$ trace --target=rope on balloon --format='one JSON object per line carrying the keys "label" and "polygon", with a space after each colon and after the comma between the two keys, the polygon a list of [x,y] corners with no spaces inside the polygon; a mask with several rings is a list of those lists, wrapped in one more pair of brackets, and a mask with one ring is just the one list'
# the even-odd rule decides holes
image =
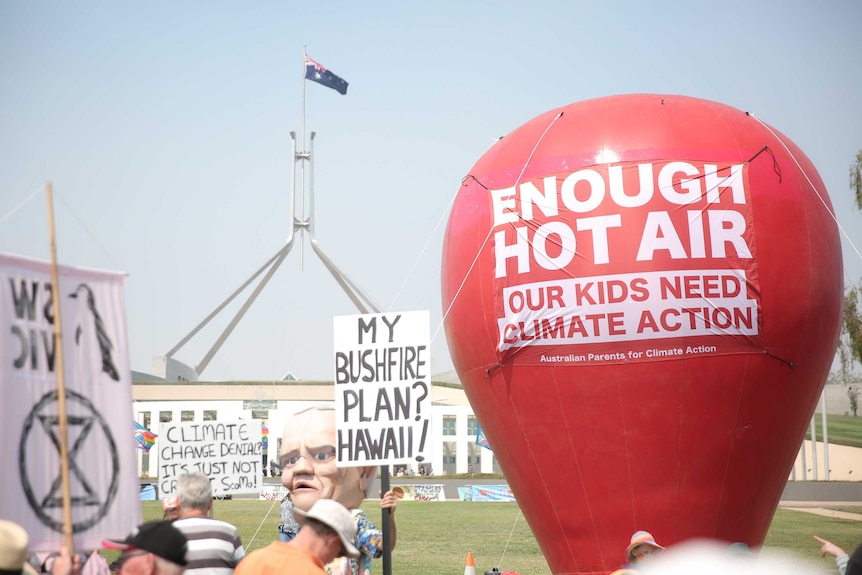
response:
{"label": "rope on balloon", "polygon": [[767,356],[777,360],[780,362],[785,364],[792,369],[796,369],[796,365],[791,361],[787,360],[768,351],[764,349],[763,353]]}
{"label": "rope on balloon", "polygon": [[[478,250],[470,266],[460,284],[431,339],[432,343],[436,338],[447,317],[458,298],[469,276],[472,272],[492,233],[494,227],[490,226],[487,235]],[[524,164],[520,173],[516,179],[514,184],[515,188],[520,183],[523,176],[538,147],[554,124],[565,114],[562,110],[554,117],[539,137]],[[486,190],[490,189],[470,173],[462,179],[462,186],[466,185],[467,180],[471,179],[477,183]]]}
{"label": "rope on balloon", "polygon": [[[773,169],[778,178],[778,182],[781,183],[783,178],[780,167],[774,153],[767,144],[765,145],[744,162],[749,165],[759,156],[765,152],[772,158]],[[794,363],[769,352],[761,345],[756,344],[753,337],[745,334],[745,338],[752,346],[761,350],[763,354],[776,360],[788,366],[792,369],[796,367]],[[718,307],[711,299],[703,298],[704,305],[709,305],[716,311]],[[712,187],[707,189],[707,193],[715,191],[720,194],[719,184],[715,183]],[[705,173],[692,179],[705,180],[706,175]],[[716,328],[728,335],[729,335],[729,329]],[[700,211],[702,212],[706,211],[706,206]],[[719,173],[723,170],[718,170]]]}
{"label": "rope on balloon", "polygon": [[771,134],[779,141],[804,177],[835,223],[841,233],[856,253],[860,260],[862,260],[862,254],[838,220],[833,210],[829,209],[829,206],[795,156],[786,144],[783,139],[778,136],[768,125],[752,114],[747,114],[759,123]]}
{"label": "rope on balloon", "polygon": [[[391,311],[395,303],[417,267],[419,262],[423,257],[430,245],[431,241],[436,235],[441,223],[445,220],[446,216],[450,211],[456,197],[457,197],[457,193],[453,195],[428,238],[426,242],[397,292],[387,310],[387,311]],[[462,180],[462,186],[464,181]]]}
{"label": "rope on balloon", "polygon": [[498,564],[501,569],[503,565],[503,561],[509,545],[513,537],[516,525],[521,514],[520,508],[519,507],[508,539],[502,553],[500,560]]}
{"label": "rope on balloon", "polygon": [[[448,214],[457,196],[457,190],[451,197],[445,209],[442,211],[437,223],[428,238],[425,245],[418,256],[388,308],[387,311],[390,311],[399,297],[422,258],[430,245],[431,241],[436,235],[438,230]],[[461,185],[463,186],[468,178],[473,178],[480,186],[489,189],[471,175],[462,178]],[[492,146],[504,137],[493,138],[494,142],[490,145]],[[431,291],[430,287],[426,294],[426,302],[427,296]]]}
{"label": "rope on balloon", "polygon": [[250,539],[246,545],[245,544],[246,549],[250,549],[252,544],[275,506],[276,502],[280,501],[275,497],[270,507],[267,512],[261,520],[255,532]]}
{"label": "rope on balloon", "polygon": [[779,183],[783,182],[782,181],[782,176],[779,165],[776,159],[774,154],[768,145],[764,145],[763,148],[753,155],[746,163],[750,163],[762,153],[765,152],[769,153],[772,158],[773,162],[773,168],[779,179]]}

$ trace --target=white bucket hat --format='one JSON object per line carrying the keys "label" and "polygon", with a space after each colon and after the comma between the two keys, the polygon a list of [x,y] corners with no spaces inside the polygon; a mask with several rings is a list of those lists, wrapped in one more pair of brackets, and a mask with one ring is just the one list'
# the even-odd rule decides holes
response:
{"label": "white bucket hat", "polygon": [[312,518],[332,528],[339,536],[347,557],[358,558],[360,553],[353,543],[357,532],[357,527],[348,509],[338,502],[330,499],[320,499],[306,512],[295,507],[293,512],[301,518]]}
{"label": "white bucket hat", "polygon": [[17,524],[7,520],[0,520],[0,570],[7,571],[19,571],[26,575],[30,574],[35,575],[35,571],[27,560],[28,553],[29,537],[26,531]]}

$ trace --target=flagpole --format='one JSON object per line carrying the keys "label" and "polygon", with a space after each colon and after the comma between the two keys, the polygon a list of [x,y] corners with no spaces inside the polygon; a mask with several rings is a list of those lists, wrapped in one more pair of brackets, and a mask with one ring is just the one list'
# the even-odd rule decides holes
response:
{"label": "flagpole", "polygon": [[65,539],[70,555],[74,555],[73,530],[71,507],[71,499],[69,479],[68,442],[68,427],[65,386],[60,301],[59,278],[57,260],[52,188],[52,184],[49,180],[46,185],[48,209],[51,258],[52,296],[53,304],[55,349],[56,357],[55,370],[57,377],[59,432],[63,511],[64,522],[63,531]]}
{"label": "flagpole", "polygon": [[305,99],[306,95],[305,88],[305,72],[307,68],[306,61],[307,52],[306,51],[306,45],[303,43],[303,65],[302,88],[302,95],[301,102],[302,100],[301,119],[301,133],[302,137],[301,144],[303,153],[305,150]]}
{"label": "flagpole", "polygon": [[[306,58],[306,45],[303,45],[303,62],[305,69],[303,75],[302,106],[302,118],[301,122],[302,136],[302,153],[303,163],[301,173],[301,193],[302,203],[301,220],[304,225],[300,228],[303,232],[307,227],[312,247],[339,283],[347,290],[343,283],[343,274],[338,270],[333,271],[322,253],[317,246],[313,230],[314,214],[313,149],[314,132],[311,132],[311,149],[306,151],[305,110],[305,89],[307,65]],[[391,575],[392,571],[391,547],[392,533],[391,523],[393,519],[391,508],[381,508],[383,548],[382,563],[383,575]],[[390,491],[390,480],[389,465],[379,465],[381,480],[381,496]],[[309,191],[309,210],[307,220],[305,209],[305,160],[309,160],[311,179]],[[367,313],[355,298],[351,298],[363,314]],[[380,311],[372,304],[375,312]],[[336,89],[331,85],[327,86]]]}
{"label": "flagpole", "polygon": [[[302,148],[301,152],[303,161],[308,160],[310,164],[309,209],[306,219],[305,204],[305,164],[303,163],[301,174],[301,192],[302,204],[301,220],[302,224],[301,231],[308,230],[311,246],[338,282],[347,291],[341,271],[328,263],[328,259],[319,247],[314,236],[314,173],[313,142],[315,133],[311,131],[310,144],[310,149],[306,150],[305,113],[305,91],[306,73],[308,69],[306,58],[306,46],[303,45],[305,71],[303,77],[302,106]],[[382,508],[381,513],[383,546],[382,563],[383,575],[391,575],[392,571],[391,545],[392,537],[392,508]],[[390,478],[389,465],[379,465],[381,481],[381,496],[386,494],[390,489]],[[359,309],[361,313],[368,313],[358,300],[350,296]],[[340,90],[330,83],[324,83],[329,87],[335,89],[343,94]],[[376,306],[372,304],[373,312],[379,312]]]}
{"label": "flagpole", "polygon": [[[307,53],[305,44],[303,44],[303,69],[302,84],[301,137],[301,148],[300,152],[302,160],[300,174],[300,206],[299,217],[300,221],[304,221],[305,217],[305,175],[306,141],[305,119],[306,111],[306,74],[307,66],[306,59]],[[300,236],[300,270],[304,270],[304,241]],[[292,225],[296,224],[296,215],[294,215],[294,221]],[[296,162],[296,155],[293,162]],[[302,234],[302,227],[299,232]]]}

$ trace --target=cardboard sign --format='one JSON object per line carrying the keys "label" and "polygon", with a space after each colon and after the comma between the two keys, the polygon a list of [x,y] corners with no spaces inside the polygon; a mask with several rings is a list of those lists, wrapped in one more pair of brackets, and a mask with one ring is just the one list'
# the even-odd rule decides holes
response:
{"label": "cardboard sign", "polygon": [[357,466],[420,462],[427,460],[431,402],[429,316],[428,311],[342,316],[334,318],[337,443],[337,460],[339,465]]}
{"label": "cardboard sign", "polygon": [[179,475],[194,472],[202,472],[210,478],[214,496],[233,494],[259,494],[262,486],[262,455],[261,426],[258,420],[247,421],[220,421],[199,422],[161,423],[158,443],[159,471],[159,492],[166,496],[174,493]]}

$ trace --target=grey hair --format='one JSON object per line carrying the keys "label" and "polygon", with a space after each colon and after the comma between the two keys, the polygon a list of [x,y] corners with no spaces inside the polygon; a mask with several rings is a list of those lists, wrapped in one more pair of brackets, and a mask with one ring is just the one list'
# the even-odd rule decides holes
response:
{"label": "grey hair", "polygon": [[208,476],[201,472],[193,472],[188,474],[180,475],[177,484],[177,493],[180,503],[181,508],[186,509],[194,509],[202,511],[207,511],[212,504],[212,489],[210,480]]}

